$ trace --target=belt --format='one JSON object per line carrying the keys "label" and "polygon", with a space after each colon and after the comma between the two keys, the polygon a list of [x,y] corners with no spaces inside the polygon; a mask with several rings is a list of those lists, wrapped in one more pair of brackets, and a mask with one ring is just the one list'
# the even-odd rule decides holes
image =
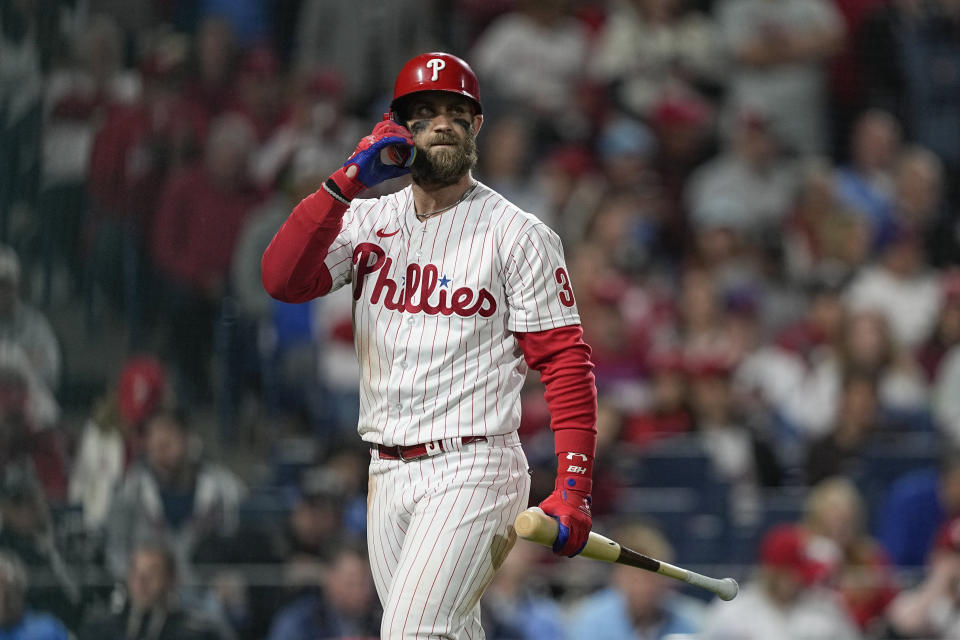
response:
{"label": "belt", "polygon": [[[371,447],[378,452],[381,459],[411,461],[427,456],[437,455],[445,451],[443,439],[430,442],[407,446],[387,446],[380,444],[375,444]],[[460,446],[488,440],[485,436],[468,436],[452,440],[453,444],[459,442]],[[446,442],[452,442],[448,438]]]}

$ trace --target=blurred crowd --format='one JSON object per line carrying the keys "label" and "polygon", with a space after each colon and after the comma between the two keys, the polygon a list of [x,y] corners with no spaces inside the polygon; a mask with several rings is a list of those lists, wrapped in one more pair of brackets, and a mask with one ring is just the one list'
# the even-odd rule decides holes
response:
{"label": "blurred crowd", "polygon": [[[259,256],[294,205],[340,165],[388,108],[394,75],[407,58],[443,49],[464,57],[479,75],[485,118],[476,177],[556,229],[564,244],[586,338],[593,349],[600,406],[596,524],[628,546],[662,559],[725,571],[741,579],[743,593],[725,604],[636,570],[556,559],[527,543],[518,544],[483,600],[488,638],[682,638],[956,638],[960,633],[960,127],[960,4],[955,0],[366,0],[1,0],[0,23],[0,636],[12,638],[247,639],[378,637],[378,610],[365,554],[366,452],[355,433],[358,405],[349,294],[295,306],[272,301],[260,286]],[[533,501],[553,488],[553,445],[542,388],[533,376],[524,394],[521,434],[533,471]],[[76,380],[76,356],[55,328],[66,323],[123,348],[103,380]],[[404,187],[402,177],[379,186],[371,197]],[[104,338],[97,329],[110,321],[121,328]],[[69,391],[94,386],[93,398]]]}

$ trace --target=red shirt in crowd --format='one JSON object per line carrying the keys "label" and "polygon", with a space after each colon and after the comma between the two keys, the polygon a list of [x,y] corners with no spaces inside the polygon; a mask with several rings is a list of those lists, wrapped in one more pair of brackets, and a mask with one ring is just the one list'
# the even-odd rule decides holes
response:
{"label": "red shirt in crowd", "polygon": [[153,254],[158,268],[162,274],[175,282],[197,289],[207,289],[220,283],[230,267],[236,240],[247,214],[261,199],[261,193],[248,184],[231,190],[218,187],[212,183],[201,164],[171,178],[164,192],[156,216],[152,241]]}

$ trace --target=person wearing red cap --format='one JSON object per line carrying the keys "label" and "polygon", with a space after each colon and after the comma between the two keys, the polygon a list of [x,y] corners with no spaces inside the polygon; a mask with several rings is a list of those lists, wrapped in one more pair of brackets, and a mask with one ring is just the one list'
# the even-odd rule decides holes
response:
{"label": "person wearing red cap", "polygon": [[161,407],[168,394],[166,373],[161,363],[152,356],[141,355],[132,357],[125,363],[117,381],[97,402],[80,438],[71,472],[68,493],[70,501],[81,505],[85,525],[91,530],[97,530],[104,524],[113,491],[122,477],[130,459],[140,452],[141,428],[147,418]]}
{"label": "person wearing red cap", "polygon": [[728,603],[716,601],[707,611],[702,638],[708,640],[853,640],[861,637],[853,622],[833,593],[821,586],[831,572],[831,556],[820,553],[816,540],[798,524],[775,525],[763,538],[759,552],[759,565],[755,579],[743,587],[735,600]]}
{"label": "person wearing red cap", "polygon": [[[353,332],[360,368],[359,434],[371,448],[368,537],[374,581],[384,608],[381,638],[483,637],[478,601],[516,539],[511,524],[528,503],[531,479],[518,434],[521,390],[529,368],[538,370],[544,383],[558,465],[555,489],[539,506],[558,521],[557,555],[574,556],[582,550],[591,527],[592,469],[596,446],[596,390],[593,371],[559,237],[547,226],[473,178],[477,134],[484,120],[477,79],[467,62],[447,53],[433,52],[411,58],[398,74],[390,111],[339,170],[295,208],[262,256],[262,280],[267,293],[284,302],[303,303],[351,283]],[[365,189],[409,173],[413,183],[399,192],[372,199],[358,199]]]}

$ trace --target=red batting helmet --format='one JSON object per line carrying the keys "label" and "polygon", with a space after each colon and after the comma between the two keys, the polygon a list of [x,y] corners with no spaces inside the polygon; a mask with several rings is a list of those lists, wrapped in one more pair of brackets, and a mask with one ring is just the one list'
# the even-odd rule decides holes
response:
{"label": "red batting helmet", "polygon": [[451,54],[440,52],[432,52],[419,55],[408,61],[398,74],[395,84],[393,97],[390,107],[391,112],[396,112],[399,100],[411,94],[423,91],[446,91],[460,94],[470,99],[474,104],[478,113],[482,113],[479,91],[479,84],[476,76],[468,64],[460,58]]}

